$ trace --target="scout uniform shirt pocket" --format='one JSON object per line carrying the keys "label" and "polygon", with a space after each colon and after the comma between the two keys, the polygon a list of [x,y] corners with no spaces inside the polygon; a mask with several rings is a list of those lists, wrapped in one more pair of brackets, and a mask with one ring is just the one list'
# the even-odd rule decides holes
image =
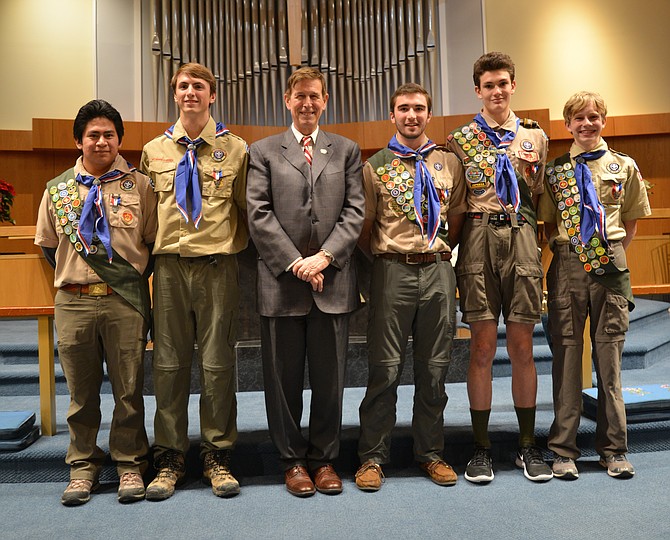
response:
{"label": "scout uniform shirt pocket", "polygon": [[120,193],[114,193],[106,195],[109,199],[109,203],[107,212],[110,226],[121,228],[136,228],[141,218],[141,208],[139,195],[135,193],[122,192]]}
{"label": "scout uniform shirt pocket", "polygon": [[[538,164],[540,160],[539,152],[535,150],[535,146],[529,141],[526,140],[522,141],[522,149],[516,150],[515,155],[518,160],[518,169],[522,174],[524,178],[529,185],[532,185],[532,181],[535,177],[538,169]],[[523,149],[525,144],[525,148],[530,148],[530,150]]]}
{"label": "scout uniform shirt pocket", "polygon": [[627,176],[620,174],[601,174],[600,179],[599,194],[601,202],[605,205],[620,205],[624,190],[623,187]]}
{"label": "scout uniform shirt pocket", "polygon": [[176,173],[177,162],[173,161],[162,161],[156,160],[151,162],[150,166],[152,170],[155,171],[155,177],[153,178],[154,186],[154,191],[159,192],[169,192],[173,190],[174,181],[174,177]]}
{"label": "scout uniform shirt pocket", "polygon": [[202,196],[221,198],[228,198],[232,195],[233,184],[237,173],[233,170],[220,167],[215,164],[214,166],[208,164],[203,166],[203,177],[201,178],[202,186]]}

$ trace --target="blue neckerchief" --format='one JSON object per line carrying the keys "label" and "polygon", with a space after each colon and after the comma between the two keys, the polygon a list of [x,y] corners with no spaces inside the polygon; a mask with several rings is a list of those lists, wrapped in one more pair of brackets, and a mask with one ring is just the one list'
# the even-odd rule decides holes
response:
{"label": "blue neckerchief", "polygon": [[518,213],[520,206],[520,196],[517,177],[512,164],[505,150],[511,143],[514,139],[520,123],[518,118],[516,122],[516,129],[514,132],[506,131],[502,137],[488,125],[480,112],[474,119],[498,150],[496,161],[496,167],[495,184],[496,194],[502,207],[507,211],[507,205],[511,204],[515,213]]}
{"label": "blue neckerchief", "polygon": [[[197,148],[206,141],[200,137],[194,140],[185,135],[175,141],[179,144],[186,146],[186,152],[178,164],[175,176],[175,192],[177,207],[187,223],[189,221],[188,212],[188,202],[191,206],[191,217],[197,230],[202,216],[202,199],[197,166]],[[216,138],[230,132],[223,123],[216,123]],[[174,124],[164,132],[165,136],[173,140]]]}
{"label": "blue neckerchief", "polygon": [[425,231],[421,206],[421,200],[425,190],[428,212],[427,220],[428,230],[428,246],[432,247],[437,236],[440,224],[440,201],[431,175],[425,161],[426,157],[437,145],[429,140],[416,151],[400,143],[395,134],[387,145],[392,153],[401,158],[415,158],[416,165],[415,170],[413,191],[416,219],[423,237]]}
{"label": "blue neckerchief", "polygon": [[[77,230],[77,235],[84,248],[86,255],[89,254],[94,231],[107,251],[109,263],[111,262],[113,253],[111,243],[108,221],[105,215],[102,195],[101,184],[119,179],[127,174],[117,169],[115,169],[104,174],[98,180],[94,176],[77,174],[76,181],[90,188],[84,204],[80,218],[79,226]],[[131,166],[131,171],[136,169]]]}
{"label": "blue neckerchief", "polygon": [[587,161],[596,160],[603,156],[606,152],[605,149],[593,152],[586,152],[579,155],[575,159],[575,175],[576,183],[580,193],[580,209],[581,223],[580,230],[581,240],[583,245],[587,245],[595,232],[598,231],[605,242],[607,242],[605,221],[605,211],[597,196],[593,182],[590,170],[586,163]]}

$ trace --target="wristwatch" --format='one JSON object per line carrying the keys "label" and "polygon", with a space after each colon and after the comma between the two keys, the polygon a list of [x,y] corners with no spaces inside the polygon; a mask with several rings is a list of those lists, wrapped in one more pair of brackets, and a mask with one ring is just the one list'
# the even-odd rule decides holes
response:
{"label": "wristwatch", "polygon": [[332,253],[327,250],[323,249],[321,249],[320,251],[328,260],[331,264],[334,259]]}

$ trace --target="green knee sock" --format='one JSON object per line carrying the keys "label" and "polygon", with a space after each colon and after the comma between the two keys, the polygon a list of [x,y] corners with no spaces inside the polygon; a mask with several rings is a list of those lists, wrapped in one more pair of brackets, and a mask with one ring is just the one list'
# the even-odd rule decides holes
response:
{"label": "green knee sock", "polygon": [[535,445],[535,439],[534,435],[535,421],[536,407],[525,408],[515,407],[515,409],[519,426],[519,446],[522,447]]}
{"label": "green knee sock", "polygon": [[490,448],[491,446],[488,433],[488,424],[491,410],[478,410],[470,409],[471,420],[475,445],[476,447]]}

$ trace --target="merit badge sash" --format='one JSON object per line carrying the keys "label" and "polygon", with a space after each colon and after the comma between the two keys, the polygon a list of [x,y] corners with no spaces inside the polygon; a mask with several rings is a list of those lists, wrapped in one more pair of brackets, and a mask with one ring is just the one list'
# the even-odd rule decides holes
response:
{"label": "merit badge sash", "polygon": [[576,182],[574,169],[570,159],[571,154],[567,153],[553,161],[545,170],[548,185],[555,200],[563,224],[568,234],[571,248],[577,255],[586,273],[612,291],[628,299],[630,311],[634,308],[632,292],[630,282],[629,270],[619,268],[614,264],[609,246],[596,233],[586,242],[582,242],[581,231],[580,201],[582,196]]}
{"label": "merit badge sash", "polygon": [[[462,160],[465,170],[465,175],[468,188],[479,196],[492,185],[495,189],[497,158],[498,154],[507,152],[505,148],[498,148],[477,122],[473,121],[469,124],[461,127],[450,134],[448,138],[453,138],[460,146],[464,155]],[[532,200],[532,195],[526,182],[516,174],[520,200],[519,212],[533,228],[537,231],[537,220]],[[539,127],[536,122],[525,119],[519,122],[525,127]],[[533,152],[528,151],[527,155],[531,156]],[[474,166],[470,163],[474,162]]]}
{"label": "merit badge sash", "polygon": [[[394,155],[391,151],[385,148],[373,156],[369,160],[380,181],[385,187],[392,199],[389,203],[389,208],[397,214],[404,213],[408,220],[415,224],[417,219],[414,201],[414,179],[412,175],[399,158]],[[428,219],[427,204],[423,193],[421,203],[423,219],[426,224]]]}
{"label": "merit badge sash", "polygon": [[113,260],[110,264],[105,249],[100,249],[95,243],[91,243],[87,256],[83,245],[77,235],[83,204],[75,178],[74,169],[72,168],[47,183],[47,188],[58,219],[64,233],[72,244],[75,250],[92,269],[118,294],[131,304],[147,321],[151,324],[151,305],[148,281],[148,275],[142,275],[126,260],[113,249]]}

